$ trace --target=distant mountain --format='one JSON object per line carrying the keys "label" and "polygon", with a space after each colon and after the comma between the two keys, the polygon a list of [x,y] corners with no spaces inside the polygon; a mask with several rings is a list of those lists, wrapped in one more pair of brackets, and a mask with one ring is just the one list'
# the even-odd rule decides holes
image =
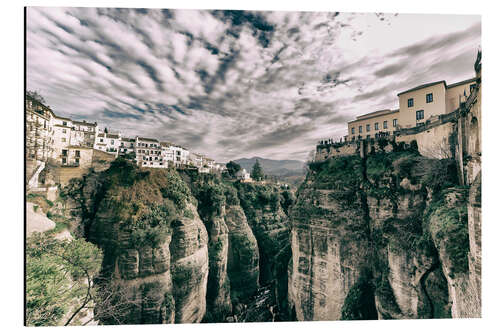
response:
{"label": "distant mountain", "polygon": [[251,172],[257,158],[265,174],[275,176],[285,181],[288,181],[292,183],[296,182],[298,178],[302,178],[305,174],[304,165],[306,163],[298,160],[275,160],[257,157],[245,158],[239,159],[234,161],[249,172]]}

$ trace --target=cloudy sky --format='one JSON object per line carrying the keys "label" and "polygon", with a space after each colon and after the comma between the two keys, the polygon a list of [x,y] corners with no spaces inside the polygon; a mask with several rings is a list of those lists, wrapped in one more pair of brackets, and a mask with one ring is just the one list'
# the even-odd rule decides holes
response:
{"label": "cloudy sky", "polygon": [[276,159],[306,159],[318,140],[326,138],[338,139],[347,133],[346,122],[358,115],[386,108],[398,108],[397,93],[420,84],[445,79],[448,84],[472,77],[476,52],[481,43],[481,16],[311,12],[271,12],[80,8],[32,8],[27,9],[27,90],[38,90],[56,114],[78,120],[94,121],[126,136],[141,135],[179,143],[196,152],[204,153],[222,162],[236,158],[257,156]]}

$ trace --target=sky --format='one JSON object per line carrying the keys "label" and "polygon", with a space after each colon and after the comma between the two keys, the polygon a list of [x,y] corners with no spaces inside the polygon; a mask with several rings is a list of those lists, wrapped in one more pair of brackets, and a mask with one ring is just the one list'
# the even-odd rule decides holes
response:
{"label": "sky", "polygon": [[28,7],[27,12],[26,59],[27,71],[27,89],[38,91],[57,115],[79,120],[97,121],[99,125],[131,137],[138,135],[177,143],[222,162],[234,159],[257,156],[265,158],[307,160],[319,140],[330,138],[337,140],[347,134],[347,122],[359,115],[383,109],[398,109],[397,93],[424,83],[445,80],[448,84],[474,77],[473,63],[481,43],[481,17],[477,15],[449,15],[374,13],[248,11],[36,7]]}

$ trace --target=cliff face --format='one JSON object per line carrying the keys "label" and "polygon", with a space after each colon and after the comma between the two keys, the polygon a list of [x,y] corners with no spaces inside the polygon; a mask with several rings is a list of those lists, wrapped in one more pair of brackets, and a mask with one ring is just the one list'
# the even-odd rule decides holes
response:
{"label": "cliff face", "polygon": [[[155,170],[141,169],[119,158],[105,171],[88,173],[83,179],[73,181],[61,191],[61,199],[56,206],[60,214],[72,218],[73,232],[97,244],[104,252],[101,278],[97,282],[103,293],[96,306],[95,319],[104,324],[175,323],[272,320],[285,318],[279,311],[288,309],[286,302],[286,265],[289,261],[287,218],[283,208],[290,206],[291,196],[282,197],[279,188],[268,185],[259,185],[259,190],[248,188],[243,191],[236,184],[216,176],[181,173],[171,170]],[[239,198],[252,193],[273,192],[272,200],[246,201],[243,209]],[[268,257],[263,263],[262,252]],[[265,276],[261,274],[261,266],[266,272]]]}
{"label": "cliff face", "polygon": [[[191,190],[198,202],[198,211],[209,232],[209,247],[210,265],[208,303],[218,298],[219,302],[208,309],[205,321],[222,321],[228,317],[235,321],[276,320],[281,320],[283,316],[272,315],[288,308],[286,304],[286,267],[290,256],[288,234],[287,217],[283,209],[291,200],[290,196],[283,196],[279,187],[267,184],[244,184],[225,181],[216,176],[191,174],[184,177],[191,186]],[[265,293],[267,307],[250,309],[255,302],[254,297],[261,297],[266,290],[273,293]],[[285,304],[281,304],[284,299]]]}
{"label": "cliff face", "polygon": [[118,290],[116,304],[125,304],[119,316],[108,315],[103,305],[98,306],[96,314],[102,323],[151,323],[200,322],[205,314],[208,271],[208,239],[207,232],[198,214],[189,190],[175,172],[166,170],[141,171],[125,163],[101,174],[102,183],[96,191],[98,200],[92,204],[95,214],[90,221],[89,238],[104,249],[103,284]]}
{"label": "cliff face", "polygon": [[468,241],[467,205],[474,207],[474,201],[469,199],[467,187],[458,187],[453,160],[434,160],[421,157],[417,152],[393,145],[394,152],[374,151],[363,159],[356,155],[339,157],[311,165],[311,170],[298,192],[297,201],[290,214],[292,257],[289,269],[289,301],[299,320],[418,318],[473,317],[472,307],[479,307],[478,294],[467,288],[477,277],[467,265],[469,252]]}
{"label": "cliff face", "polygon": [[287,297],[288,291],[287,267],[291,257],[290,236],[290,229],[287,211],[293,199],[288,191],[283,192],[276,186],[243,183],[238,186],[239,198],[249,224],[258,244],[259,256],[259,282],[261,286],[271,289],[271,295],[274,300],[272,315],[275,320],[291,320],[296,319],[288,311]]}

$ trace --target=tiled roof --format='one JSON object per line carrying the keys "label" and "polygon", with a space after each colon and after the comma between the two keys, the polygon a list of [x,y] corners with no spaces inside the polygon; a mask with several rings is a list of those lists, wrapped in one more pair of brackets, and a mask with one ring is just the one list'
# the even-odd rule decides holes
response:
{"label": "tiled roof", "polygon": [[84,121],[73,121],[74,124],[77,124],[90,126],[94,127],[97,126],[97,123],[92,123]]}
{"label": "tiled roof", "polygon": [[58,116],[55,115],[55,118],[62,120],[73,121],[69,118]]}
{"label": "tiled roof", "polygon": [[438,81],[421,85],[410,89],[399,93],[396,95],[399,96],[406,93],[418,90],[432,86],[440,84],[444,84],[445,88],[446,86],[446,82],[443,80],[439,80],[441,81]]}
{"label": "tiled roof", "polygon": [[460,85],[469,83],[477,81],[476,80],[476,78],[472,78],[470,79],[469,79],[458,82],[448,85],[447,88],[452,88],[456,86],[459,86]]}
{"label": "tiled roof", "polygon": [[144,141],[159,142],[157,139],[148,138],[138,137],[138,139]]}
{"label": "tiled roof", "polygon": [[348,124],[349,124],[362,120],[370,119],[381,116],[393,114],[399,112],[399,109],[395,109],[397,110],[381,110],[384,111],[388,111],[383,113],[378,113],[381,111],[378,111],[374,112],[359,116],[354,120],[348,122]]}

